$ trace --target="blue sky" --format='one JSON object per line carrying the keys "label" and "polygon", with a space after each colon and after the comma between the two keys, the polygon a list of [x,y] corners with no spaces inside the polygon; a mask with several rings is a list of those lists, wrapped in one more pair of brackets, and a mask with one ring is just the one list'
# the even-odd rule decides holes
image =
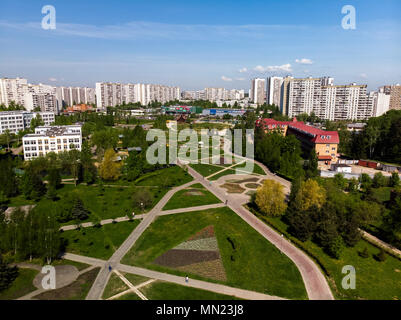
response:
{"label": "blue sky", "polygon": [[[401,83],[401,0],[361,0],[357,1],[327,0],[265,0],[261,1],[225,0],[182,1],[174,0],[130,1],[49,0],[45,1],[27,0],[0,0],[0,77],[24,77],[33,83],[47,83],[55,85],[84,85],[93,87],[96,81],[159,83],[169,85],[179,85],[183,90],[201,89],[208,86],[249,89],[250,78],[290,74],[296,77],[315,76],[333,76],[337,84],[356,82],[368,84],[371,91],[384,84]],[[41,12],[43,5],[53,5],[56,10],[56,30],[44,30],[40,27],[43,16]],[[341,8],[348,4],[356,8],[356,30],[344,30],[341,26],[342,17]]]}

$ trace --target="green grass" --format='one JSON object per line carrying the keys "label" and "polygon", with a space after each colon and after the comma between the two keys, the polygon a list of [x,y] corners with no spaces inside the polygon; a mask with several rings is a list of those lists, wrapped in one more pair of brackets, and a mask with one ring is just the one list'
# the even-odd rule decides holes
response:
{"label": "green grass", "polygon": [[61,235],[67,242],[66,251],[72,253],[102,259],[109,259],[111,256],[140,222],[139,220],[134,220],[134,221],[114,223],[105,225],[99,228],[92,227],[79,230],[65,231]]}
{"label": "green grass", "polygon": [[[214,225],[223,263],[227,277],[225,284],[236,287],[289,298],[302,299],[307,298],[306,293],[300,273],[291,260],[284,255],[275,247],[227,207],[197,212],[178,214],[167,216],[160,216],[143,234],[123,259],[122,263],[139,266],[164,272],[185,276],[182,272],[153,264],[154,259],[187,239],[198,231],[210,225]],[[195,275],[190,277],[211,281],[210,279],[204,279]],[[231,245],[230,241],[234,241],[235,249]]]}
{"label": "green grass", "polygon": [[200,174],[205,177],[209,176],[222,170],[224,170],[224,168],[219,166],[206,164],[191,164],[190,166],[196,171]]}
{"label": "green grass", "polygon": [[[372,256],[379,252],[379,249],[362,239],[355,247],[351,248],[348,247],[344,249],[339,260],[334,259],[329,256],[318,246],[309,240],[301,245],[309,252],[315,256],[329,273],[329,283],[337,299],[363,299],[380,300],[384,299],[388,300],[397,299],[401,299],[401,261],[388,255],[384,262],[377,262]],[[351,265],[355,267],[356,271],[356,290],[344,290],[341,285],[342,280],[345,274],[342,274],[342,268],[347,265]],[[289,227],[279,218],[265,218],[273,227],[288,236],[287,229]],[[364,249],[367,248],[370,255],[369,259],[360,257],[358,253]],[[295,242],[294,237],[290,236],[289,237]]]}
{"label": "green grass", "polygon": [[109,281],[107,284],[102,297],[103,299],[107,299],[117,294],[129,289],[129,288],[120,278],[120,277],[113,272],[110,277]]}
{"label": "green grass", "polygon": [[145,277],[133,274],[127,273],[122,273],[125,278],[132,284],[135,286],[136,286],[149,280],[151,279]]}
{"label": "green grass", "polygon": [[33,285],[33,281],[37,274],[39,274],[37,270],[30,269],[20,268],[18,277],[14,281],[9,288],[5,290],[0,292],[0,300],[10,300],[17,299],[38,289]]}
{"label": "green grass", "polygon": [[[196,184],[186,189],[176,192],[164,207],[163,210],[169,210],[183,208],[193,207],[213,204],[222,202],[218,198],[208,191],[200,184]],[[200,191],[203,195],[188,195],[187,193],[194,189],[199,189],[195,191]]]}
{"label": "green grass", "polygon": [[242,164],[240,164],[232,168],[235,169],[239,169],[243,171],[245,171],[245,173],[249,173],[252,174],[252,173],[256,174],[265,175],[265,173],[263,169],[258,165],[256,163],[252,164],[254,165],[253,170],[252,172],[248,171],[250,170],[246,168],[246,164],[244,163]]}
{"label": "green grass", "polygon": [[140,186],[155,186],[164,188],[167,187],[173,187],[178,186],[184,184],[193,180],[192,176],[191,176],[180,167],[178,166],[173,166],[171,167],[155,171],[144,175],[135,181],[135,185]]}
{"label": "green grass", "polygon": [[213,292],[208,291],[167,282],[160,281],[156,281],[147,286],[140,288],[140,291],[150,300],[238,300],[238,298]]}
{"label": "green grass", "polygon": [[211,177],[211,178],[208,180],[215,181],[224,176],[235,174],[236,174],[236,171],[232,169],[227,169]]}
{"label": "green grass", "polygon": [[52,265],[56,266],[61,265],[70,265],[74,266],[79,270],[77,271],[81,271],[85,269],[90,267],[90,265],[74,261],[63,259],[59,259],[61,260],[56,260],[52,262]]}
{"label": "green grass", "polygon": [[131,300],[140,301],[138,300],[142,301],[142,300],[139,296],[134,293],[128,293],[122,296],[115,300]]}

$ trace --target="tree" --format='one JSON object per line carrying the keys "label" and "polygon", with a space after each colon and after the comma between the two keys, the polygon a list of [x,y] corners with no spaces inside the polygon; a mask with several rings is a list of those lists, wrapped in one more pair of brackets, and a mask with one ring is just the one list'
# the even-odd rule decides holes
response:
{"label": "tree", "polygon": [[273,216],[277,216],[281,215],[285,212],[286,206],[285,199],[285,195],[283,191],[283,186],[279,183],[273,180],[266,180],[263,184],[263,186],[259,187],[256,193],[256,199],[255,201],[260,210],[266,215]]}
{"label": "tree", "polygon": [[375,174],[373,180],[373,186],[374,188],[378,188],[386,186],[388,183],[388,181],[386,177],[380,172],[379,172]]}
{"label": "tree", "polygon": [[361,182],[361,187],[366,191],[368,191],[371,187],[373,182],[369,175],[365,173],[362,173],[359,178],[360,184]]}
{"label": "tree", "polygon": [[48,186],[49,188],[53,188],[55,190],[59,188],[61,184],[61,179],[60,170],[57,168],[52,168],[49,170],[48,177]]}
{"label": "tree", "polygon": [[299,189],[295,199],[299,204],[299,208],[303,211],[307,210],[311,207],[315,207],[320,209],[326,201],[326,194],[324,188],[320,186],[317,181],[310,179],[306,181],[301,183],[300,189]]}
{"label": "tree", "polygon": [[8,158],[1,160],[0,161],[0,192],[2,192],[5,197],[10,197],[15,196],[18,192],[18,187],[16,175],[14,170],[15,168],[14,164],[11,158],[9,156]]}
{"label": "tree", "polygon": [[79,196],[75,196],[72,208],[72,218],[77,221],[81,221],[86,219],[89,217],[90,213],[90,211],[85,208],[83,203]]}
{"label": "tree", "polygon": [[152,205],[152,196],[150,192],[146,189],[139,189],[133,194],[134,206],[139,207],[142,209],[145,209]]}
{"label": "tree", "polygon": [[388,184],[392,187],[398,187],[400,184],[400,178],[398,173],[397,172],[393,172],[390,178],[390,183]]}
{"label": "tree", "polygon": [[22,184],[21,186],[22,192],[27,199],[39,200],[46,190],[46,188],[39,174],[37,174],[29,165],[25,172],[22,179]]}
{"label": "tree", "polygon": [[334,176],[334,182],[341,190],[345,190],[347,188],[348,184],[348,180],[343,177],[345,176],[341,173],[339,173]]}
{"label": "tree", "polygon": [[108,181],[113,180],[117,180],[120,176],[120,172],[121,164],[117,163],[116,160],[116,154],[113,149],[108,149],[105,153],[104,158],[100,166],[99,170],[99,174],[102,179]]}
{"label": "tree", "polygon": [[36,117],[32,118],[31,122],[30,123],[30,127],[31,131],[35,131],[35,129],[39,126],[43,126],[44,124],[44,122],[42,118],[38,112],[36,115]]}
{"label": "tree", "polygon": [[0,292],[8,288],[14,281],[17,277],[19,273],[18,268],[14,266],[15,267],[8,267],[6,263],[3,260],[1,254],[0,257]]}
{"label": "tree", "polygon": [[317,177],[319,176],[318,163],[318,158],[314,148],[312,149],[309,155],[309,157],[307,161],[307,163],[304,169],[305,171],[305,176],[308,178],[312,178]]}

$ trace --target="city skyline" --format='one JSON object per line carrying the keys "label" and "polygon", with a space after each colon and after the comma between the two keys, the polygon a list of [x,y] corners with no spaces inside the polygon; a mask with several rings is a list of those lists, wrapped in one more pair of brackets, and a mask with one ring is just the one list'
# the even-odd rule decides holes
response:
{"label": "city skyline", "polygon": [[[183,90],[197,90],[209,87],[223,87],[229,89],[250,89],[250,79],[290,75],[297,78],[329,76],[335,78],[338,83],[350,83],[367,84],[369,92],[387,84],[401,83],[401,67],[398,57],[401,51],[400,23],[395,18],[401,6],[399,2],[388,0],[385,4],[372,1],[354,1],[357,20],[356,30],[344,30],[341,26],[341,9],[347,2],[327,3],[309,1],[301,4],[290,1],[285,3],[255,1],[251,5],[241,1],[229,4],[225,1],[214,3],[208,1],[187,3],[180,1],[165,3],[156,0],[150,4],[133,2],[114,5],[104,1],[93,3],[71,1],[67,4],[57,0],[50,3],[56,8],[56,30],[43,30],[40,26],[43,15],[41,11],[43,3],[36,1],[26,3],[4,0],[0,17],[0,30],[3,46],[0,65],[0,77],[18,77],[27,78],[34,83],[44,83],[56,86],[94,86],[96,82],[145,83],[158,83],[169,86],[178,86]],[[196,10],[196,15],[182,14]]]}

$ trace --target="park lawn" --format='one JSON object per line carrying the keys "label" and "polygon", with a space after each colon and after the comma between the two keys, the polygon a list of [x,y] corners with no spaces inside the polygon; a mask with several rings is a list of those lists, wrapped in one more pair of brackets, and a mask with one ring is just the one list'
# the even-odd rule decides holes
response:
{"label": "park lawn", "polygon": [[170,283],[162,281],[156,281],[148,285],[139,289],[149,300],[240,300],[232,296],[225,295],[200,289],[184,286],[186,285],[179,285],[174,283]]}
{"label": "park lawn", "polygon": [[[362,239],[356,246],[352,248],[346,247],[343,251],[339,260],[334,259],[329,256],[317,245],[311,241],[307,241],[302,244],[308,252],[315,256],[329,273],[328,281],[332,289],[333,293],[337,299],[355,299],[386,300],[401,299],[401,261],[391,256],[387,255],[387,259],[383,262],[379,262],[372,257],[379,252],[379,249]],[[342,274],[342,268],[347,265],[352,265],[356,270],[356,290],[343,290],[341,283],[343,278],[346,274]],[[279,218],[263,218],[276,229],[285,234],[293,241],[294,237],[288,235],[287,230],[288,226]],[[358,253],[367,248],[370,255],[369,258],[361,258]]]}
{"label": "park lawn", "polygon": [[133,293],[128,293],[116,299],[116,300],[120,300],[124,301],[128,300],[133,301],[131,300],[138,301],[142,301],[142,300],[139,296],[132,292]]}
{"label": "park lawn", "polygon": [[90,265],[74,261],[65,259],[59,259],[61,260],[56,260],[52,262],[53,267],[54,266],[63,265],[70,265],[74,266],[79,270],[77,271],[81,271],[85,269],[90,267]]}
{"label": "park lawn", "polygon": [[66,231],[61,234],[62,238],[67,241],[65,251],[67,252],[106,260],[110,258],[115,251],[135,228],[140,223],[140,219],[131,221],[115,223],[104,225],[98,228],[96,227],[83,228],[79,230],[74,230]]}
{"label": "park lawn", "polygon": [[33,269],[19,268],[19,274],[10,287],[5,290],[0,292],[0,300],[10,300],[17,299],[38,289],[33,285],[33,281],[36,276],[39,272],[39,271]]}
{"label": "park lawn", "polygon": [[129,288],[120,278],[119,276],[118,276],[113,272],[110,277],[102,296],[102,299],[107,299],[115,295],[124,291],[128,290]]}
{"label": "park lawn", "polygon": [[220,171],[224,170],[225,168],[220,166],[208,164],[203,164],[199,163],[201,164],[190,164],[191,168],[192,168],[204,177],[207,177],[211,175]]}
{"label": "park lawn", "polygon": [[215,175],[209,178],[209,180],[214,181],[215,181],[224,176],[235,174],[236,174],[236,171],[232,169],[227,169],[223,171],[218,173]]}
{"label": "park lawn", "polygon": [[238,165],[233,167],[233,169],[239,169],[246,172],[243,173],[252,173],[261,175],[265,175],[265,173],[264,171],[258,164],[254,163],[253,171],[251,172],[247,169],[245,168],[246,164],[245,163],[239,164]]}
{"label": "park lawn", "polygon": [[[108,187],[104,187],[104,193],[99,187],[93,186],[79,185],[76,187],[73,185],[65,185],[57,191],[58,195],[61,199],[67,195],[67,193],[76,192],[83,202],[86,209],[88,209],[91,213],[87,219],[80,221],[81,223],[90,221],[94,222],[106,219],[112,219],[127,216],[131,216],[132,212],[139,213],[144,213],[152,208],[165,195],[168,190],[160,188],[147,188],[151,196],[152,202],[150,206],[144,210],[144,211],[134,203],[134,197],[135,187],[130,188]],[[57,201],[54,202],[43,197],[37,206],[37,209],[46,212],[53,210],[57,205]],[[67,222],[61,224],[63,225],[70,225],[76,223],[72,221]]]}
{"label": "park lawn", "polygon": [[97,276],[101,268],[95,268],[82,274],[78,277],[76,281],[62,288],[57,289],[44,292],[34,297],[34,299],[43,300],[85,300],[85,299]]}
{"label": "park lawn", "polygon": [[149,280],[150,280],[149,278],[138,275],[127,273],[122,273],[122,274],[132,285],[136,286]]}
{"label": "park lawn", "polygon": [[[183,208],[193,207],[214,204],[221,202],[217,197],[210,192],[205,189],[201,184],[196,184],[184,189],[179,191],[174,194],[168,202],[163,208],[163,210],[169,210]],[[202,194],[187,194],[192,191],[196,192],[200,192]]]}
{"label": "park lawn", "polygon": [[192,176],[190,175],[179,166],[170,166],[172,167],[162,169],[152,172],[145,174],[139,178],[135,181],[135,185],[140,186],[155,186],[163,188],[180,186],[181,185],[189,182],[193,180]]}
{"label": "park lawn", "polygon": [[[170,268],[153,264],[154,260],[165,252],[173,248],[184,241],[197,232],[213,224],[227,278],[227,282],[219,282],[232,286],[293,299],[307,299],[305,288],[300,273],[291,260],[284,255],[275,247],[227,207],[209,210],[158,217],[142,235],[123,259],[122,263],[139,266],[163,272],[167,272],[182,276],[187,274]],[[194,278],[216,282],[210,279],[206,279],[195,275],[190,276]]]}
{"label": "park lawn", "polygon": [[36,204],[36,202],[32,200],[28,200],[22,195],[18,195],[20,196],[13,197],[9,199],[8,203],[6,203],[6,206],[11,207],[17,207]]}

